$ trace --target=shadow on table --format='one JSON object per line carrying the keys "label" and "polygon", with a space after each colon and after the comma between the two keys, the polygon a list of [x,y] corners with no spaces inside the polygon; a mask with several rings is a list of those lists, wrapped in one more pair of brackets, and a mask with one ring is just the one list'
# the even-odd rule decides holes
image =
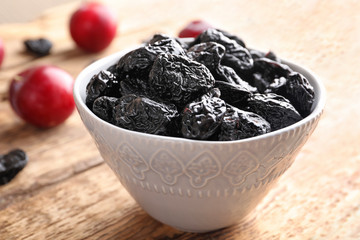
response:
{"label": "shadow on table", "polygon": [[152,218],[135,203],[133,204],[127,215],[122,215],[120,221],[113,225],[101,231],[102,232],[97,239],[145,239],[166,240],[175,239],[179,240],[192,239],[200,240],[219,239],[233,239],[235,235],[237,239],[248,239],[247,236],[251,236],[252,232],[256,231],[255,225],[256,221],[255,216],[242,223],[218,230],[205,233],[195,233],[183,232],[162,223]]}

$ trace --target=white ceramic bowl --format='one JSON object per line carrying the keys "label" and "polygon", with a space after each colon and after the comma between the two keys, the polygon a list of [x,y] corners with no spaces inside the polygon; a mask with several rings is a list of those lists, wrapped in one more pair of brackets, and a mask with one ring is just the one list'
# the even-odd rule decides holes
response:
{"label": "white ceramic bowl", "polygon": [[192,140],[154,135],[131,131],[117,127],[102,120],[92,113],[85,104],[86,92],[86,86],[93,75],[117,62],[120,57],[132,49],[128,49],[112,55],[95,62],[83,70],[77,78],[74,87],[74,96],[77,108],[82,120],[95,142],[101,155],[114,172],[122,184],[142,208],[150,215],[159,221],[184,231],[197,232],[205,232],[229,226],[243,220],[265,196],[275,183],[278,178],[290,167],[298,153],[316,127],[325,105],[325,93],[323,85],[316,76],[309,71],[292,63],[288,63],[292,68],[306,76],[314,88],[316,97],[312,113],[304,119],[288,127],[263,135],[243,140],[222,142]]}

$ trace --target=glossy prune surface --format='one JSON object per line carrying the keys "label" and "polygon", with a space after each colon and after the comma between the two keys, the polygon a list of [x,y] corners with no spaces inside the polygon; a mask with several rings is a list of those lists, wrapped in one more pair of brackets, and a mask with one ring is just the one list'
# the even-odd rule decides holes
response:
{"label": "glossy prune surface", "polygon": [[247,101],[247,105],[246,109],[251,112],[253,112],[259,115],[265,119],[270,123],[272,130],[277,130],[291,125],[301,120],[302,118],[301,116],[288,100],[282,96],[272,93],[263,94],[257,93],[259,94],[252,94]]}
{"label": "glossy prune surface", "polygon": [[127,95],[120,98],[118,103],[113,109],[114,124],[121,127],[131,130],[147,133],[163,135],[167,135],[167,128],[171,121],[178,116],[178,112],[175,105],[156,102],[148,98],[134,95]]}
{"label": "glossy prune surface", "polygon": [[114,123],[113,108],[114,110],[115,106],[119,104],[119,98],[106,96],[103,96],[99,97],[94,101],[93,106],[92,108],[94,113],[99,117],[104,120],[111,123]]}
{"label": "glossy prune surface", "polygon": [[169,54],[160,54],[155,61],[149,75],[149,82],[150,88],[154,95],[158,95],[163,99],[174,103],[178,106],[183,106],[190,101],[204,94],[214,86],[215,80],[209,70],[202,64],[182,56]]}
{"label": "glossy prune surface", "polygon": [[233,68],[240,71],[250,69],[253,65],[253,60],[249,51],[244,47],[236,41],[230,38],[225,35],[220,31],[216,29],[208,29],[199,35],[194,41],[194,43],[215,42],[224,46],[226,50],[222,62],[225,65]]}
{"label": "glossy prune surface", "polygon": [[192,102],[185,107],[182,113],[181,126],[182,126],[181,130],[182,136],[186,138],[197,139],[207,139],[211,137],[216,132],[220,125],[223,117],[226,111],[226,106],[225,102],[221,99],[216,97],[208,97],[206,96],[197,101]]}
{"label": "glossy prune surface", "polygon": [[118,81],[117,81],[115,76],[109,71],[105,70],[102,70],[97,74],[93,76],[87,86],[86,91],[87,95],[86,96],[86,103],[88,107],[92,107],[93,102],[99,97],[106,95],[107,96],[115,96],[119,97],[120,96],[119,87]]}
{"label": "glossy prune surface", "polygon": [[275,82],[269,86],[269,92],[273,92],[283,96],[287,98],[303,117],[305,117],[310,114],[312,106],[314,102],[314,98],[315,94],[313,88],[305,77],[301,73],[291,72],[287,78],[282,78],[282,81]]}
{"label": "glossy prune surface", "polygon": [[271,131],[271,127],[269,123],[263,118],[261,116],[254,113],[238,109],[238,108],[228,105],[221,124],[219,136],[219,141],[225,141],[238,140],[256,136],[261,135],[267,133]]}
{"label": "glossy prune surface", "polygon": [[119,60],[116,67],[116,70],[120,77],[124,77],[127,75],[134,75],[139,78],[143,77],[147,78],[148,75],[155,60],[160,53],[167,53],[177,55],[185,55],[185,51],[181,46],[175,39],[165,38],[161,38],[156,41],[151,41],[151,45],[150,43],[142,47],[136,49],[128,53]]}
{"label": "glossy prune surface", "polygon": [[247,103],[247,99],[252,95],[252,89],[249,89],[247,85],[243,85],[221,81],[216,81],[215,86],[216,87],[220,90],[221,94],[220,98],[224,100],[227,103],[236,107],[240,108],[245,107]]}
{"label": "glossy prune surface", "polygon": [[212,72],[216,70],[220,64],[221,60],[225,53],[225,47],[215,42],[203,42],[205,43],[200,43],[193,46],[187,51],[187,56],[188,56],[193,60],[203,64]]}

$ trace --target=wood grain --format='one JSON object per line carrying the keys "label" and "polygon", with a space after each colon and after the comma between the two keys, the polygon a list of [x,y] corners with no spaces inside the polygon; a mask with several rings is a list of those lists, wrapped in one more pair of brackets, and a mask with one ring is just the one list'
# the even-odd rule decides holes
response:
{"label": "wood grain", "polygon": [[[70,14],[77,8],[77,3],[66,4],[47,11],[31,23],[0,25],[0,36],[6,44],[6,58],[0,70],[0,154],[16,147],[24,148],[30,159],[25,169],[9,184],[0,187],[0,239],[187,239],[360,239],[360,150],[359,146],[360,124],[360,108],[358,104],[360,93],[360,70],[359,66],[360,40],[360,2],[348,0],[287,1],[277,2],[261,0],[254,1],[216,0],[198,1],[135,0],[131,1],[105,1],[118,13],[120,25],[116,39],[108,49],[98,54],[87,54],[76,48],[69,35],[67,28]],[[276,186],[256,209],[253,218],[247,222],[217,231],[203,234],[186,233],[176,230],[149,217],[131,198],[102,159],[76,112],[61,126],[47,130],[40,130],[26,124],[17,118],[10,108],[7,98],[8,84],[14,75],[28,67],[45,63],[59,66],[75,77],[87,65],[95,60],[138,43],[159,32],[175,35],[189,20],[204,18],[217,26],[241,36],[249,46],[263,50],[272,50],[282,57],[308,67],[322,79],[327,89],[327,106],[317,129],[303,148],[292,167],[284,174]],[[36,58],[24,52],[23,39],[45,36],[55,42],[51,55],[43,58]]]}

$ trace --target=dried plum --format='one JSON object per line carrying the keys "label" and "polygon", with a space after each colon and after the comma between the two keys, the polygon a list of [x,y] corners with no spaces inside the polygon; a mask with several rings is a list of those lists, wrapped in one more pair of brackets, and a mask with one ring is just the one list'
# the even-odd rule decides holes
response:
{"label": "dried plum", "polygon": [[267,58],[260,58],[254,60],[254,65],[252,69],[251,70],[251,76],[250,76],[243,80],[249,81],[250,85],[257,87],[256,88],[260,91],[258,92],[264,93],[266,90],[270,85],[272,83],[277,79],[283,77],[287,78],[287,76],[293,71],[287,65],[277,62]]}
{"label": "dried plum", "polygon": [[165,34],[160,34],[160,33],[158,34],[154,34],[146,43],[146,44],[151,45],[158,41],[173,38]]}
{"label": "dried plum", "polygon": [[256,136],[264,134],[270,132],[271,130],[270,124],[263,118],[255,113],[244,111],[232,106],[228,105],[227,110],[223,118],[220,128],[221,129],[218,137],[220,141],[225,141],[238,140],[242,139]]}
{"label": "dried plum", "polygon": [[253,92],[258,92],[257,88],[252,86],[247,82],[241,79],[232,68],[225,66],[219,65],[217,69],[216,68],[216,73],[213,73],[213,75],[215,79],[233,84],[240,85],[241,88],[246,88],[248,91]]}
{"label": "dried plum", "polygon": [[113,114],[113,110],[115,107],[119,102],[119,98],[114,97],[102,96],[100,97],[99,97],[94,101],[92,109],[95,114],[102,119],[106,121],[111,123],[114,122]]}
{"label": "dried plum", "polygon": [[211,42],[215,42],[224,46],[227,51],[232,49],[235,48],[236,45],[240,45],[242,48],[242,46],[235,41],[231,39],[224,35],[221,31],[217,29],[210,28],[204,31],[199,35],[194,40],[190,45],[190,47],[200,43]]}
{"label": "dried plum", "polygon": [[52,42],[49,40],[44,38],[41,38],[37,39],[29,39],[24,41],[24,45],[25,45],[27,51],[39,57],[45,56],[50,54],[50,51],[52,47]]}
{"label": "dried plum", "polygon": [[151,90],[154,94],[167,101],[173,102],[178,106],[182,106],[205,93],[214,85],[215,81],[209,70],[202,64],[185,57],[171,54],[160,54],[155,61],[149,75],[149,82]]}
{"label": "dried plum", "polygon": [[203,43],[200,43],[193,46],[188,50],[187,55],[188,56],[193,60],[203,64],[212,72],[216,70],[220,64],[221,60],[225,53],[225,49],[224,46],[214,42],[207,42]]}
{"label": "dried plum", "polygon": [[240,72],[248,70],[252,68],[253,64],[253,60],[250,54],[247,49],[242,47],[239,44],[238,46],[230,51],[227,50],[226,54],[225,55],[222,60],[222,64],[233,68],[235,71]]}
{"label": "dried plum", "polygon": [[115,78],[118,79],[119,79],[119,76],[116,70],[117,64],[114,64],[112,65],[106,69],[108,72],[112,73]]}
{"label": "dried plum", "polygon": [[86,90],[86,103],[88,107],[92,108],[92,105],[96,98],[105,95],[109,96],[120,97],[119,84],[117,80],[114,75],[110,72],[106,70],[102,70],[97,74],[93,76],[87,85]]}
{"label": "dried plum", "polygon": [[[170,39],[175,40],[184,50],[187,49],[188,49],[188,43],[181,38],[175,38],[165,34],[158,33],[153,35],[152,38],[147,41],[147,44],[152,45],[154,45],[157,41],[161,40]],[[181,54],[182,56],[182,53]]]}
{"label": "dried plum", "polygon": [[216,81],[215,83],[215,87],[216,87],[220,90],[221,94],[220,98],[224,100],[227,103],[236,107],[240,108],[244,107],[247,103],[247,99],[249,98],[252,93],[247,87],[247,86],[240,85],[238,84],[234,84],[222,81]]}
{"label": "dried plum", "polygon": [[216,80],[226,81],[232,83],[240,84],[245,86],[246,84],[249,89],[252,89],[253,92],[257,90],[253,87],[252,87],[246,82],[241,79],[231,67],[221,65],[220,63],[225,53],[225,49],[222,45],[215,42],[207,42],[201,43],[195,45],[188,50],[187,55],[193,60],[201,63],[205,65],[210,71]]}
{"label": "dried plum", "polygon": [[247,105],[246,110],[253,112],[259,115],[269,122],[273,131],[286,127],[295,123],[301,120],[302,118],[300,114],[297,111],[291,104],[288,99],[287,99],[282,96],[273,93],[261,94],[257,93],[249,97]]}
{"label": "dried plum", "polygon": [[0,185],[3,185],[9,182],[24,168],[28,161],[28,157],[26,153],[23,150],[19,149],[15,149],[11,151],[4,155],[0,155]]}
{"label": "dried plum", "polygon": [[238,83],[242,82],[242,80],[232,68],[226,66],[220,65],[212,72],[212,73],[215,79],[218,80],[227,82],[232,83]]}
{"label": "dried plum", "polygon": [[132,51],[121,57],[117,64],[116,70],[120,77],[122,78],[128,75],[135,75],[138,79],[142,78],[146,80],[154,61],[160,53],[170,53],[176,55],[185,55],[185,51],[175,39],[169,39],[165,38],[154,42],[145,46],[136,49]]}
{"label": "dried plum", "polygon": [[235,35],[230,33],[230,32],[220,29],[215,29],[220,32],[225,36],[232,40],[233,40],[243,47],[246,47],[245,43],[242,39]]}
{"label": "dried plum", "polygon": [[268,91],[270,91],[281,95],[288,99],[298,112],[304,117],[310,114],[311,110],[314,100],[315,93],[313,88],[310,84],[308,80],[301,74],[296,72],[293,72],[289,74],[287,79],[283,78],[282,81],[277,81],[270,85]]}
{"label": "dried plum", "polygon": [[122,80],[120,83],[120,91],[121,95],[134,94],[147,96],[151,95],[150,90],[149,92],[150,88],[149,85],[148,78],[141,78],[131,75],[129,75],[124,78],[122,78]]}
{"label": "dried plum", "polygon": [[226,106],[225,102],[221,99],[216,97],[204,97],[199,101],[192,102],[185,107],[182,113],[181,126],[182,126],[181,130],[182,136],[186,138],[197,139],[209,139],[218,129],[221,123],[222,118],[226,111]]}
{"label": "dried plum", "polygon": [[139,78],[147,78],[149,72],[151,67],[159,52],[156,51],[150,47],[144,46],[129,52],[119,59],[118,64],[117,62],[116,70],[120,78],[120,79],[125,78],[128,74],[134,75]]}
{"label": "dried plum", "polygon": [[202,33],[194,40],[193,44],[208,42],[215,42],[220,44],[224,46],[226,50],[224,57],[222,59],[222,64],[231,67],[236,71],[248,70],[248,69],[252,68],[253,64],[253,60],[248,50],[234,40],[224,35],[221,31],[214,29],[208,29]]}
{"label": "dried plum", "polygon": [[202,98],[199,99],[203,100],[208,98],[212,98],[215,97],[220,98],[221,94],[220,89],[218,88],[214,88],[210,89],[207,93],[200,97]]}
{"label": "dried plum", "polygon": [[176,39],[172,38],[166,38],[156,41],[152,42],[149,46],[151,46],[155,51],[159,52],[163,52],[172,54],[177,55],[186,55],[185,51]]}
{"label": "dried plum", "polygon": [[253,49],[249,49],[249,51],[253,59],[267,58],[269,59],[280,63],[281,61],[276,55],[274,52],[270,51],[267,52],[267,53],[257,50]]}
{"label": "dried plum", "polygon": [[127,95],[119,98],[119,104],[117,104],[113,110],[114,124],[120,127],[131,130],[147,133],[163,135],[168,135],[167,131],[167,127],[171,122],[174,119],[178,116],[178,112],[176,107],[172,104],[167,104],[154,101],[148,98],[134,95]]}

